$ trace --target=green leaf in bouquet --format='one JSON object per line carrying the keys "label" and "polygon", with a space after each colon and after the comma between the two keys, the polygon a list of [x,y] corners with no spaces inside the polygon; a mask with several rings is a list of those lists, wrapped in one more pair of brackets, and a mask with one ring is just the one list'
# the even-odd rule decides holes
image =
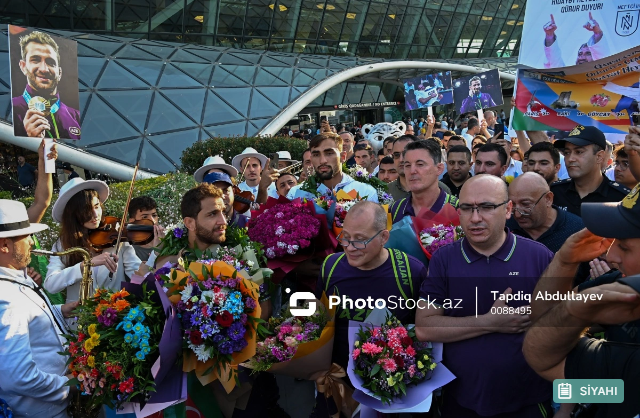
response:
{"label": "green leaf in bouquet", "polygon": [[376,364],[372,369],[370,373],[371,378],[372,377],[374,376],[381,370],[381,366],[378,364]]}
{"label": "green leaf in bouquet", "polygon": [[214,366],[210,366],[212,367],[207,368],[202,375],[203,376],[209,375],[209,374],[213,372],[214,368]]}

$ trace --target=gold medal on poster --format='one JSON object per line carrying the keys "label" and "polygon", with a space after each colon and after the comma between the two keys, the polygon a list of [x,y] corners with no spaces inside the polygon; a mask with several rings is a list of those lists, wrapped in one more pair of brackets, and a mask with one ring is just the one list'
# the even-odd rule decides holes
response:
{"label": "gold medal on poster", "polygon": [[29,100],[28,105],[29,109],[37,111],[44,113],[45,117],[49,115],[51,106],[50,102],[42,97],[38,96],[34,96]]}

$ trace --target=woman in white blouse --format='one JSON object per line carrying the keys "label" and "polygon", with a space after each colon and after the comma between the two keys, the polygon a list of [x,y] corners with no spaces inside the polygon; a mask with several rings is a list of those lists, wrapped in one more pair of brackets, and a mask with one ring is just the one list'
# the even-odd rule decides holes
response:
{"label": "woman in white blouse", "polygon": [[[141,264],[141,260],[137,257],[131,244],[124,242],[120,247],[119,255],[112,254],[115,248],[107,248],[101,252],[92,246],[88,238],[89,232],[99,226],[103,213],[102,205],[109,195],[109,188],[107,184],[101,181],[93,180],[86,181],[80,178],[74,178],[65,184],[61,189],[59,197],[52,208],[52,218],[60,224],[60,234],[51,251],[57,252],[74,247],[82,247],[88,250],[92,255],[92,273],[94,289],[105,288],[114,291],[120,290],[121,284],[125,279],[125,274],[130,278]],[[78,254],[73,254],[61,257],[51,256],[44,286],[49,292],[54,293],[60,292],[66,289],[66,301],[71,302],[79,299],[80,284],[83,272],[82,257]]]}

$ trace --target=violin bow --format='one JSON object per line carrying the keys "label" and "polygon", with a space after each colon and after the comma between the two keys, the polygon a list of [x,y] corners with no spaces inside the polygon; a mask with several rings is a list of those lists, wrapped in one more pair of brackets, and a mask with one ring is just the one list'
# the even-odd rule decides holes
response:
{"label": "violin bow", "polygon": [[129,206],[132,196],[139,166],[139,160],[135,167],[133,177],[131,181],[128,197],[126,203],[123,214],[121,220],[118,236],[115,247],[115,254],[117,255],[119,251],[120,243],[121,245],[122,232],[124,228],[125,223],[127,220]]}

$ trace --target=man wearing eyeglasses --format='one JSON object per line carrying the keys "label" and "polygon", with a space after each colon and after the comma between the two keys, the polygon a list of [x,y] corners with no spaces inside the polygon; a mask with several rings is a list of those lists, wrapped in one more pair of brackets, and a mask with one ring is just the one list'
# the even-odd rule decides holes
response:
{"label": "man wearing eyeglasses", "polygon": [[554,253],[558,251],[569,236],[585,227],[581,218],[571,213],[560,210],[553,205],[553,194],[544,178],[538,174],[531,172],[522,175],[513,180],[509,187],[509,198],[513,203],[512,217],[507,222],[507,226],[514,234],[534,240],[543,244]]}
{"label": "man wearing eyeglasses", "polygon": [[[380,299],[387,301],[386,305],[397,318],[407,324],[413,323],[418,290],[422,282],[427,277],[427,270],[420,261],[398,250],[383,248],[389,237],[387,227],[387,213],[381,206],[372,202],[362,201],[355,204],[348,213],[343,224],[343,232],[337,237],[345,252],[330,255],[324,261],[318,281],[315,294],[319,298],[324,290],[328,296],[338,295],[342,298],[336,312],[336,327],[332,361],[346,369],[350,350],[348,339],[349,320],[363,322],[372,310],[373,301]],[[364,308],[356,306],[356,300],[371,298],[372,302]],[[353,300],[352,304],[344,304],[346,298]]]}
{"label": "man wearing eyeglasses", "polygon": [[[466,418],[471,417],[530,418],[551,415],[550,401],[552,396],[551,385],[538,377],[525,361],[521,350],[525,331],[530,325],[528,300],[523,295],[531,295],[539,278],[552,260],[554,254],[541,244],[513,234],[504,227],[513,209],[505,182],[496,176],[482,174],[469,179],[461,190],[459,205],[460,224],[465,234],[463,239],[438,249],[430,260],[428,278],[423,282],[420,293],[422,303],[416,313],[416,334],[420,341],[444,342],[444,362],[457,378],[445,388],[441,416],[446,417]],[[507,296],[515,298],[507,301]]]}

